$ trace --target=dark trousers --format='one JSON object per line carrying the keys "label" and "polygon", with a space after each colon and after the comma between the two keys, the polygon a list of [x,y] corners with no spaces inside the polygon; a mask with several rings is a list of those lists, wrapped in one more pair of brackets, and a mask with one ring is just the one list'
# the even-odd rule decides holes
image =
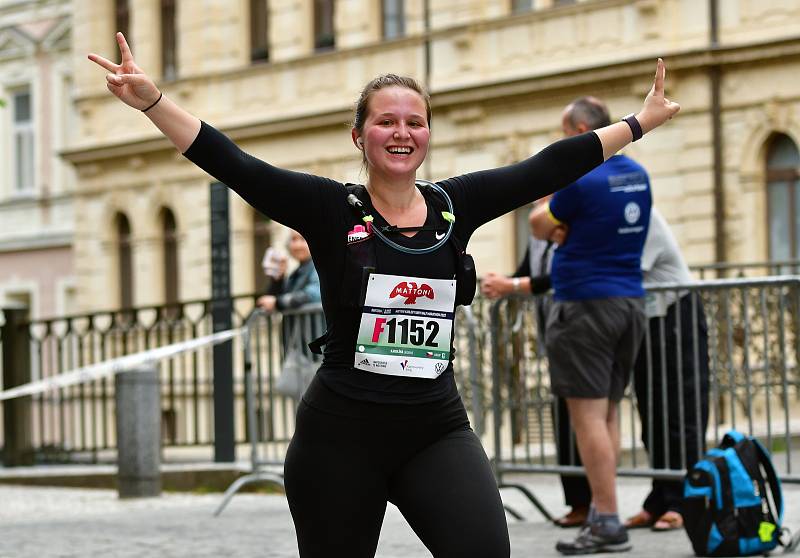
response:
{"label": "dark trousers", "polygon": [[298,407],[296,429],[288,449],[285,462],[285,488],[302,558],[330,557],[371,558],[375,555],[387,502],[395,504],[431,554],[437,558],[509,558],[510,546],[504,509],[490,463],[477,437],[470,428],[466,413],[460,398],[415,405],[381,404],[350,399],[332,392],[316,377]]}
{"label": "dark trousers", "polygon": [[[666,317],[649,319],[649,339],[642,341],[634,371],[634,385],[642,428],[642,440],[649,453],[654,469],[690,469],[705,452],[705,435],[708,419],[709,368],[707,326],[701,302],[693,293],[682,297],[669,307]],[[667,511],[680,511],[683,490],[681,480],[653,480],[651,491],[642,507],[657,518]],[[680,336],[678,336],[678,316],[680,316]],[[693,298],[696,318],[693,319]],[[648,361],[652,371],[648,374]]]}
{"label": "dark trousers", "polygon": [[[582,465],[574,435],[572,431],[566,402],[564,398],[555,397],[552,406],[554,429],[556,436],[558,464],[580,466]],[[561,482],[564,494],[565,504],[573,508],[589,507],[591,500],[591,491],[586,476],[573,476],[561,475]]]}

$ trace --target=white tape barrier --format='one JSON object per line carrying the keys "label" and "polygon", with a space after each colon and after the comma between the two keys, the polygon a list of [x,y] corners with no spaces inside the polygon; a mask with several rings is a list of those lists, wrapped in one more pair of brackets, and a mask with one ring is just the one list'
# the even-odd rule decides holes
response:
{"label": "white tape barrier", "polygon": [[202,337],[101,362],[65,372],[56,376],[22,385],[0,392],[0,401],[26,396],[91,381],[139,366],[143,364],[164,359],[208,345],[215,345],[238,336],[243,332],[245,328],[239,328],[216,333]]}

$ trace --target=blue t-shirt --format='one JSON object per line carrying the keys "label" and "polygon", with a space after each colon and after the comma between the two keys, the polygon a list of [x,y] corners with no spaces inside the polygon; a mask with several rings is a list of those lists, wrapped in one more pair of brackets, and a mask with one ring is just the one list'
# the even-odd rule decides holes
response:
{"label": "blue t-shirt", "polygon": [[624,155],[616,155],[554,195],[550,203],[550,210],[554,217],[570,227],[566,242],[556,250],[553,258],[551,278],[556,300],[578,300],[615,297],[644,297],[640,262],[650,220],[651,198],[649,178],[643,167]]}

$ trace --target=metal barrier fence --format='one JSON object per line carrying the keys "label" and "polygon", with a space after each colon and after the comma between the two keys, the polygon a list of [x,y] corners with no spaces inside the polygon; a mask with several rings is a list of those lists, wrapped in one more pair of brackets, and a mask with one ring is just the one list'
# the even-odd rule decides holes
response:
{"label": "metal barrier fence", "polygon": [[[236,480],[226,491],[214,515],[219,515],[239,489],[251,483],[265,482],[283,485],[283,464],[294,427],[295,399],[276,396],[277,375],[271,374],[277,367],[265,366],[265,360],[274,358],[276,351],[269,345],[274,341],[274,331],[283,330],[284,356],[291,350],[301,350],[314,361],[310,363],[315,370],[320,358],[306,351],[306,342],[316,336],[321,316],[319,307],[308,307],[280,315],[254,311],[247,320],[242,349],[243,379],[245,394],[247,435],[250,446],[250,472]],[[480,352],[486,349],[486,337],[479,334],[479,323],[472,311],[486,306],[485,301],[479,301],[474,307],[458,308],[456,317],[454,375],[475,431],[480,435],[483,431],[486,411],[485,384]],[[304,334],[296,337],[290,333],[296,327]]]}
{"label": "metal barrier fence", "polygon": [[[28,353],[24,382],[50,378],[71,370],[125,355],[208,335],[212,330],[211,301],[195,301],[178,305],[138,308],[125,311],[105,312],[34,321],[21,320],[3,340],[13,338],[17,354]],[[113,461],[116,447],[113,379],[104,378],[4,403],[4,414],[16,406],[24,405],[26,422],[30,423],[26,437],[24,462]],[[288,344],[294,342],[282,328],[291,320],[305,333],[298,338],[302,345],[325,329],[321,305],[314,305],[297,311],[264,315],[252,324],[252,373],[257,396],[253,406],[258,427],[257,437],[272,460],[281,459],[292,433],[295,409],[293,398],[277,394],[274,389]],[[165,448],[209,447],[214,444],[213,362],[212,351],[209,347],[163,360],[160,367],[162,402],[162,443]],[[467,309],[459,311],[455,367],[465,401],[469,405],[477,431],[481,432],[486,408],[485,392],[479,378],[480,362],[473,349],[484,346],[485,337],[477,334],[478,324]],[[235,443],[244,444],[251,441],[246,428],[249,408],[245,397],[244,348],[242,338],[233,338],[233,358]],[[234,298],[232,320],[234,328],[241,327],[253,310],[255,296]],[[0,444],[5,450],[4,429],[0,427]],[[15,370],[0,369],[0,380]],[[305,350],[317,366],[319,360]]]}
{"label": "metal barrier fence", "polygon": [[[708,444],[715,444],[729,426],[758,435],[773,453],[784,480],[798,481],[792,458],[800,413],[800,376],[797,365],[800,348],[800,277],[720,280],[650,288],[650,293],[693,293],[708,319],[709,407]],[[574,459],[559,465],[554,437],[559,422],[552,417],[547,363],[537,329],[533,298],[507,298],[493,304],[480,298],[469,308],[459,308],[456,324],[455,377],[473,425],[493,459],[499,480],[511,472],[582,473]],[[102,313],[24,323],[29,339],[32,380],[49,377],[82,365],[210,333],[210,301],[198,301],[174,307],[143,308],[126,312]],[[240,338],[233,341],[237,443],[257,443],[253,469],[281,463],[294,427],[294,401],[274,392],[284,352],[283,315],[260,316],[252,334],[252,403],[246,397],[244,346]],[[97,460],[102,451],[115,449],[113,383],[100,380],[31,397],[34,448],[40,461]],[[161,366],[163,442],[166,447],[214,444],[212,361],[210,348],[166,360]],[[644,454],[641,437],[652,421],[638,419],[636,398],[629,391],[622,404],[623,451],[620,474],[678,478],[683,473],[677,465],[653,466],[652,456]],[[242,326],[254,307],[254,296],[234,300],[234,327]],[[688,404],[697,405],[689,398],[668,409],[673,419],[686,420]],[[294,319],[311,322],[322,319],[320,307],[298,311]],[[679,331],[693,332],[699,324],[691,319],[677,325]],[[647,354],[664,342],[659,338],[647,339]],[[247,417],[253,417],[252,436],[247,433]],[[681,462],[691,447],[680,447]],[[665,455],[676,448],[664,447]],[[688,386],[698,383],[690,377]]]}
{"label": "metal barrier fence", "polygon": [[[27,351],[29,358],[24,371],[0,370],[0,377],[7,379],[15,372],[23,372],[24,381],[35,381],[55,377],[67,371],[122,356],[204,336],[212,332],[212,301],[204,300],[165,306],[144,307],[118,311],[100,312],[40,320],[25,321],[10,331],[5,329],[3,343],[13,342],[17,354]],[[37,462],[103,461],[112,458],[115,447],[114,402],[113,381],[106,378],[26,398],[30,410],[29,450]],[[172,357],[163,361],[161,366],[163,443],[165,447],[210,445],[214,443],[212,353],[210,348]],[[232,324],[239,328],[253,307],[255,296],[244,296],[233,299]],[[243,393],[240,377],[235,376],[239,380],[235,385],[237,412],[244,416]],[[240,339],[233,339],[234,355],[240,355]],[[236,441],[244,442],[244,426],[236,431]],[[0,429],[0,444],[6,445]],[[234,360],[234,371],[239,363]]]}
{"label": "metal barrier fence", "polygon": [[[285,356],[290,350],[300,350],[311,360],[307,363],[313,371],[318,367],[320,358],[307,350],[306,343],[321,332],[320,324],[323,317],[319,305],[280,314],[268,314],[258,311],[253,312],[246,321],[246,332],[242,344],[243,381],[245,397],[247,436],[250,446],[250,474],[235,481],[228,490],[216,513],[220,514],[229,500],[240,488],[252,482],[266,481],[282,484],[282,469],[286,451],[294,429],[296,399],[279,395],[276,390],[278,375],[282,374],[280,352]],[[480,435],[483,430],[484,418],[487,406],[479,351],[485,347],[485,337],[478,334],[478,323],[471,308],[458,308],[456,321],[454,374],[475,431]],[[298,328],[302,335],[293,336],[294,328]],[[281,343],[282,350],[276,350],[276,343]],[[276,340],[276,333],[280,330],[281,338]],[[481,308],[485,304],[479,303],[475,308]]]}
{"label": "metal barrier fence", "polygon": [[[705,440],[709,446],[716,445],[729,427],[760,437],[770,451],[784,481],[799,482],[800,478],[793,464],[793,451],[799,446],[792,433],[799,432],[800,372],[797,365],[800,348],[800,276],[715,280],[679,285],[649,286],[648,295],[655,299],[670,296],[685,301],[687,312],[674,314],[672,323],[666,324],[667,317],[653,318],[642,348],[643,373],[649,385],[672,374],[678,399],[662,402],[664,416],[654,416],[653,408],[664,394],[648,390],[645,401],[637,401],[630,388],[620,405],[622,450],[619,475],[667,478],[681,478],[687,456],[702,450],[703,438],[670,447],[667,428],[702,428],[701,359],[707,358],[709,416]],[[500,300],[491,308],[493,433],[490,445],[499,483],[510,472],[545,472],[572,475],[583,473],[573,450],[558,452],[555,441],[558,425],[552,411],[555,400],[551,393],[548,367],[532,298],[513,297]],[[701,309],[707,319],[707,357],[699,342],[702,326]],[[655,438],[662,438],[649,454],[644,452],[642,437]],[[672,331],[679,342],[669,346],[664,339]],[[637,404],[649,409],[641,421],[637,415]],[[664,432],[654,432],[654,424],[660,425]],[[682,373],[682,367],[692,371],[689,377]]]}
{"label": "metal barrier fence", "polygon": [[695,265],[690,266],[691,271],[701,280],[708,279],[735,278],[762,276],[795,275],[800,273],[800,260],[777,260],[775,261],[738,263],[724,262]]}

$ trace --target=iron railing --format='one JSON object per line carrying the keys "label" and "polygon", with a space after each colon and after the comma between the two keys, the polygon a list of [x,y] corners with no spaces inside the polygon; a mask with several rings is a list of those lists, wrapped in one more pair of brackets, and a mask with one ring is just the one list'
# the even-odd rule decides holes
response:
{"label": "iron railing", "polygon": [[[708,323],[708,355],[701,354],[696,343],[676,344],[675,368],[667,370],[652,358],[654,346],[665,347],[663,338],[646,337],[642,349],[647,360],[648,379],[655,374],[673,374],[678,384],[677,392],[685,395],[664,406],[663,424],[672,419],[682,431],[688,425],[684,417],[695,416],[702,402],[699,396],[699,360],[707,357],[710,413],[706,435],[696,444],[716,445],[729,427],[759,437],[773,454],[783,480],[799,483],[800,479],[792,460],[792,451],[798,444],[793,435],[800,432],[800,373],[798,369],[799,337],[800,276],[705,281],[681,285],[649,286],[648,295],[655,296],[691,297],[691,305],[702,307]],[[493,307],[491,315],[492,347],[493,457],[499,480],[509,472],[544,472],[579,475],[583,471],[573,453],[568,460],[558,459],[554,436],[557,427],[551,410],[555,402],[551,392],[547,359],[543,351],[532,300],[516,297],[499,300]],[[672,450],[681,456],[676,463],[653,464],[653,457],[644,451],[642,440],[644,433],[653,439],[652,397],[662,397],[661,393],[648,393],[650,414],[644,421],[639,419],[633,390],[629,389],[621,403],[621,436],[623,450],[619,470],[620,475],[679,478],[683,475],[687,452],[702,453],[702,448],[688,448],[683,441],[679,448],[669,448],[669,437],[663,435],[663,453],[668,456]],[[674,325],[678,339],[687,336],[696,340],[700,323],[696,310]],[[694,375],[685,379],[688,385],[682,385],[680,362],[693,365]],[[687,360],[683,360],[680,351],[692,351]]]}

